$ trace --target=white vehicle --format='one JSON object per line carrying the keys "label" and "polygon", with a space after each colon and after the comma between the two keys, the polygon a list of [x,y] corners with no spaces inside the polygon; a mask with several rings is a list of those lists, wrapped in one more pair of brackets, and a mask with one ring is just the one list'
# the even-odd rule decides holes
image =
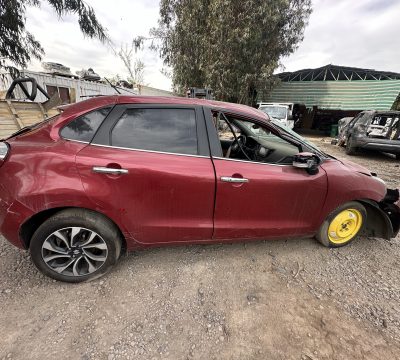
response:
{"label": "white vehicle", "polygon": [[291,129],[294,127],[294,122],[292,114],[293,107],[294,103],[258,103],[258,109],[268,114],[270,117],[280,121],[284,125]]}

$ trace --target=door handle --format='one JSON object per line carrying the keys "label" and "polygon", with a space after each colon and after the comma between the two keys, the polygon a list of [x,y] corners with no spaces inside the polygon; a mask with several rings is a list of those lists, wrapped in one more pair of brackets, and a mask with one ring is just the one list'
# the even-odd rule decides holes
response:
{"label": "door handle", "polygon": [[93,172],[104,174],[112,174],[116,175],[123,174],[128,174],[128,170],[127,169],[115,168],[101,167],[95,166],[92,168]]}
{"label": "door handle", "polygon": [[229,177],[223,176],[219,179],[224,182],[235,183],[248,183],[249,181],[249,179],[243,178]]}

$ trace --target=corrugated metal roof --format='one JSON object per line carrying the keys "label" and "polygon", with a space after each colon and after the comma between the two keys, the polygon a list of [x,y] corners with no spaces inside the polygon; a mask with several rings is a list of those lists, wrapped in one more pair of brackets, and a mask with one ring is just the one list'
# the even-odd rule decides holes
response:
{"label": "corrugated metal roof", "polygon": [[303,104],[308,107],[317,106],[324,109],[359,110],[373,109],[378,110],[390,110],[400,93],[400,80],[360,80],[358,81],[304,81],[282,82],[276,86],[265,100],[269,102],[291,102]]}
{"label": "corrugated metal roof", "polygon": [[284,72],[277,75],[283,82],[300,81],[327,81],[334,80],[332,81],[346,80],[350,81],[375,80],[389,80],[400,79],[400,73],[391,72],[372,69],[368,69],[335,65],[329,64],[322,67],[314,69],[304,69],[292,72]]}

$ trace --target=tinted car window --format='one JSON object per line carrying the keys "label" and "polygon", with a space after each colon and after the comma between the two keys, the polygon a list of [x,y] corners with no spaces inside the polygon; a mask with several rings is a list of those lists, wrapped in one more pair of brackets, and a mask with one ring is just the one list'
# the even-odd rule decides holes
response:
{"label": "tinted car window", "polygon": [[195,111],[191,109],[128,109],[117,122],[112,132],[111,143],[114,146],[138,149],[159,151],[186,154],[198,154]]}
{"label": "tinted car window", "polygon": [[96,110],[79,117],[73,120],[64,127],[61,131],[61,136],[66,139],[83,141],[90,142],[102,122],[110,111],[111,107],[107,107],[100,109]]}

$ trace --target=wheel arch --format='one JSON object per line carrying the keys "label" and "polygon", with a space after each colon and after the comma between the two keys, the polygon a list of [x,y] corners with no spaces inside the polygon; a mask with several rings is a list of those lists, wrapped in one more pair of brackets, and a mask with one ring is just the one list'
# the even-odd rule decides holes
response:
{"label": "wheel arch", "polygon": [[126,240],[121,229],[115,221],[106,215],[100,212],[95,210],[82,207],[74,207],[68,206],[66,207],[58,207],[47,209],[35,214],[24,222],[20,227],[19,236],[25,248],[29,250],[31,239],[35,231],[48,219],[54,215],[62,211],[70,209],[77,209],[82,210],[93,213],[111,221],[115,225],[119,232],[122,240],[122,254],[126,251],[127,247]]}
{"label": "wheel arch", "polygon": [[364,235],[372,237],[380,237],[389,240],[393,237],[393,227],[391,222],[389,218],[384,211],[380,209],[379,204],[372,200],[366,199],[355,200],[359,202],[364,206],[367,211],[367,222],[364,229]]}

